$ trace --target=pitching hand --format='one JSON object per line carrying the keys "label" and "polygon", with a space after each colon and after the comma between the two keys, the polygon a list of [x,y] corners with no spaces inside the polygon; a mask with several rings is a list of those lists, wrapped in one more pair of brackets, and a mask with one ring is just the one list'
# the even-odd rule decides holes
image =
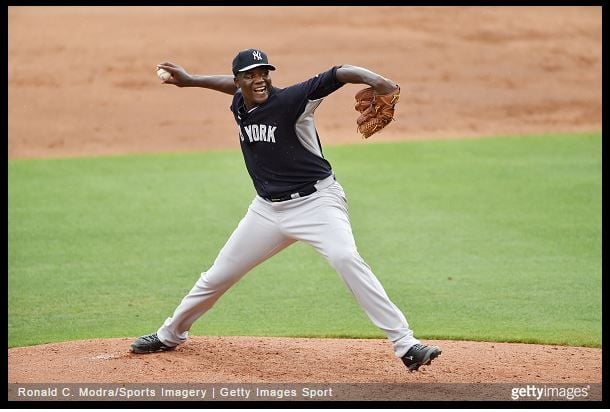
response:
{"label": "pitching hand", "polygon": [[159,64],[158,63],[157,68],[161,68],[167,71],[173,75],[167,80],[162,82],[166,84],[171,84],[175,85],[179,87],[183,87],[187,85],[191,80],[191,75],[182,67],[173,63],[169,62],[163,62]]}

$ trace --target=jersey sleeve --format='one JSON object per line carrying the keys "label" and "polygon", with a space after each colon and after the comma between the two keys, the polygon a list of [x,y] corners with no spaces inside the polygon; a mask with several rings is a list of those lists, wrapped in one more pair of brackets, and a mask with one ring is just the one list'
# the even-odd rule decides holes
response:
{"label": "jersey sleeve", "polygon": [[336,75],[336,71],[339,66],[336,66],[325,72],[321,73],[305,82],[304,82],[307,89],[307,98],[310,100],[317,100],[325,97],[337,90],[345,84],[337,80]]}
{"label": "jersey sleeve", "polygon": [[335,66],[329,70],[321,73],[307,80],[284,89],[286,95],[295,101],[318,100],[324,98],[344,85],[344,84],[336,79],[336,71],[339,66]]}
{"label": "jersey sleeve", "polygon": [[241,104],[243,104],[243,97],[241,91],[242,90],[237,90],[237,91],[234,95],[230,107],[229,105],[229,109],[232,113],[234,117],[236,122],[239,124],[239,110],[238,110]]}

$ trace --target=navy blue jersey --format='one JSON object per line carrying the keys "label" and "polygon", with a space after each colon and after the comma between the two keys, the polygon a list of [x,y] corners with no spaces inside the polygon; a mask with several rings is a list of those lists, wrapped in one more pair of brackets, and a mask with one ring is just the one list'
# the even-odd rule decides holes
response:
{"label": "navy blue jersey", "polygon": [[252,179],[256,191],[261,197],[268,198],[295,192],[331,175],[332,171],[330,163],[324,158],[318,134],[314,124],[314,111],[326,96],[345,85],[336,79],[335,73],[338,67],[334,67],[308,80],[283,89],[272,87],[267,100],[249,112],[245,110],[244,101],[241,90],[237,91],[232,101],[231,108],[239,129],[240,143],[247,169]]}

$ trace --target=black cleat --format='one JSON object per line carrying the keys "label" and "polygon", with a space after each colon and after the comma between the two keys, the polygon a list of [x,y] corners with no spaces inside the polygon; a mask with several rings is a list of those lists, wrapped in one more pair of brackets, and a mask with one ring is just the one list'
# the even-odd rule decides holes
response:
{"label": "black cleat", "polygon": [[417,371],[421,365],[429,365],[431,361],[440,355],[442,351],[439,347],[435,346],[430,346],[422,344],[414,344],[401,359],[410,372]]}
{"label": "black cleat", "polygon": [[139,354],[173,350],[176,347],[171,347],[164,344],[160,341],[156,332],[148,335],[142,336],[137,339],[132,343],[131,348],[131,352]]}

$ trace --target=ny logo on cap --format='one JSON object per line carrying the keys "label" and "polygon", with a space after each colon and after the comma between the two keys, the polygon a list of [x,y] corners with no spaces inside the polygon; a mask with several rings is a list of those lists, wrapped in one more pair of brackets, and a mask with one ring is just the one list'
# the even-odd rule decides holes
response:
{"label": "ny logo on cap", "polygon": [[252,52],[254,59],[259,60],[263,60],[262,55],[261,57],[261,52],[256,50],[255,50]]}

